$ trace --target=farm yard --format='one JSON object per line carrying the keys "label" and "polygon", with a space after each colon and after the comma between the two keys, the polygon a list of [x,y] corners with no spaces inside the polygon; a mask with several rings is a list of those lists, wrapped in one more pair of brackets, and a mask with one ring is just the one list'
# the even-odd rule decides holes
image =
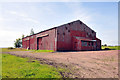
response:
{"label": "farm yard", "polygon": [[100,1],[98,2],[94,1],[66,0],[45,0],[37,1],[33,0],[32,2],[25,1],[16,2],[9,0],[3,0],[0,8],[1,12],[0,17],[0,33],[1,31],[0,38],[1,36],[0,43],[0,79],[5,80],[9,79],[14,80],[18,79],[27,80],[39,80],[43,79],[54,80],[70,80],[74,79],[77,80],[105,80],[103,79],[112,80],[119,80],[120,76],[119,72],[120,72],[119,66],[120,66],[119,58],[120,54],[120,45],[118,35],[118,15],[120,11],[120,3],[115,2],[111,1],[110,2],[106,1]]}
{"label": "farm yard", "polygon": [[[2,74],[3,78],[8,77],[16,78],[17,77],[25,77],[25,76],[30,78],[33,77],[37,78],[41,77],[45,78],[60,78],[64,77],[75,78],[118,78],[118,50],[112,50],[94,51],[87,51],[69,52],[43,52],[28,50],[29,51],[22,49],[3,49],[2,54],[2,64],[3,62],[2,69]],[[41,75],[41,70],[42,72],[43,70],[42,74],[45,76],[39,76],[37,75]],[[19,74],[16,74],[16,71],[16,70],[20,70],[17,73]],[[17,75],[15,76],[12,75],[15,74]],[[29,65],[29,68],[25,68],[28,67]],[[38,69],[38,71],[35,70]]]}
{"label": "farm yard", "polygon": [[61,78],[62,76],[57,71],[54,67],[46,65],[41,65],[39,62],[39,61],[27,59],[28,58],[22,58],[18,57],[8,54],[3,54],[2,57],[3,59],[2,64],[3,62],[2,67],[2,77],[5,78],[52,78],[56,77],[57,78]]}

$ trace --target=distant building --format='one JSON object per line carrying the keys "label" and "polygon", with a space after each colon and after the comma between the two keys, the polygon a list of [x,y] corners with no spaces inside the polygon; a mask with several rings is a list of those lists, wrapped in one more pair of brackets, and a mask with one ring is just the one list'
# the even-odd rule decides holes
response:
{"label": "distant building", "polygon": [[84,50],[100,50],[101,48],[101,40],[96,37],[96,32],[88,27],[88,26],[79,20],[75,21],[56,27],[46,30],[40,32],[33,35],[28,36],[22,39],[22,42],[23,48],[35,49],[36,50],[52,50],[56,51],[65,50],[77,50],[75,51]]}

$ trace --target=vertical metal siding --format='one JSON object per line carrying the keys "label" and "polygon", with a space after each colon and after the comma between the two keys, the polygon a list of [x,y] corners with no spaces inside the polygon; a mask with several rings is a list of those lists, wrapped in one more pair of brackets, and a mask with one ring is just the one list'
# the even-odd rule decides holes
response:
{"label": "vertical metal siding", "polygon": [[[39,46],[39,49],[44,50],[56,50],[54,51],[61,50],[96,50],[101,49],[101,40],[97,38],[96,37],[96,33],[83,23],[80,22],[80,21],[76,21],[68,24],[63,25],[59,27],[48,30],[45,31],[31,36],[29,37],[29,36],[25,38],[22,39],[23,48],[26,48],[26,50],[28,46],[31,49],[37,49],[37,46]],[[81,39],[97,40],[96,41],[95,43],[94,41],[94,45],[93,47],[91,46],[81,46]],[[45,36],[41,38],[41,41],[40,41],[38,36],[44,35],[45,34],[50,34],[47,36]],[[29,39],[28,41],[27,38],[29,38]],[[97,47],[96,45],[97,43]]]}

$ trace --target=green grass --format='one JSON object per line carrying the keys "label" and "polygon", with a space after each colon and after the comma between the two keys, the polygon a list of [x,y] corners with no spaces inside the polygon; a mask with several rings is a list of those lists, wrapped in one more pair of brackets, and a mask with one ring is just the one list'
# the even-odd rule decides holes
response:
{"label": "green grass", "polygon": [[[16,57],[16,56],[8,54],[2,54],[2,77],[5,78],[60,78],[62,77],[58,71],[58,69],[54,68],[55,67],[45,64],[40,64],[40,62],[36,60],[31,60],[27,58]],[[59,70],[63,71],[63,69],[59,69]]]}
{"label": "green grass", "polygon": [[54,52],[54,50],[29,50],[34,52],[33,53],[45,52]]}
{"label": "green grass", "polygon": [[21,48],[16,48],[12,49],[6,48],[2,48],[2,52],[6,52],[17,51],[32,51],[33,53],[46,52],[54,52],[54,50],[29,50]]}
{"label": "green grass", "polygon": [[120,50],[120,46],[102,46],[102,49],[108,48],[114,50]]}
{"label": "green grass", "polygon": [[28,51],[26,49],[20,48],[8,49],[10,48],[2,48],[2,52],[6,52],[17,51]]}
{"label": "green grass", "polygon": [[[0,80],[2,79],[2,55],[0,52]],[[1,52],[1,48],[0,51]]]}

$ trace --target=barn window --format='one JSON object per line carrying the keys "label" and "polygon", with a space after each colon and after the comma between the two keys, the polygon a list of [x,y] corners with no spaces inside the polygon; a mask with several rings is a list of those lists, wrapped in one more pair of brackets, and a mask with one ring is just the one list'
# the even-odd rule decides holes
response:
{"label": "barn window", "polygon": [[88,42],[89,47],[90,46],[90,42]]}
{"label": "barn window", "polygon": [[69,25],[71,24],[69,23],[68,23]]}
{"label": "barn window", "polygon": [[92,41],[92,47],[94,45]]}
{"label": "barn window", "polygon": [[82,42],[82,46],[87,46],[87,41],[80,41]]}
{"label": "barn window", "polygon": [[70,30],[67,31],[70,32]]}

